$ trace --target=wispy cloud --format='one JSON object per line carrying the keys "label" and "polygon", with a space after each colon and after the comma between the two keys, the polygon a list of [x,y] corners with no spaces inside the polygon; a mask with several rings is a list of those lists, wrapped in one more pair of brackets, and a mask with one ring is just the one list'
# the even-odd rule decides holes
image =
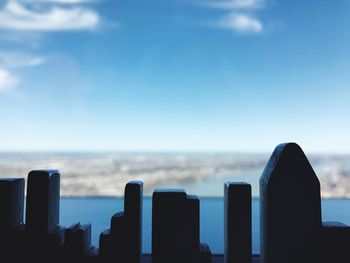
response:
{"label": "wispy cloud", "polygon": [[51,3],[68,4],[82,4],[96,2],[96,0],[23,0],[23,2],[30,2],[45,3]]}
{"label": "wispy cloud", "polygon": [[21,81],[17,73],[19,68],[37,67],[47,61],[46,57],[39,55],[34,55],[27,49],[33,47],[41,47],[41,39],[47,32],[66,31],[76,31],[93,30],[99,27],[101,23],[101,18],[99,13],[92,7],[91,3],[98,3],[99,0],[6,0],[0,7],[0,29],[2,32],[0,39],[11,42],[15,42],[17,46],[22,45],[18,51],[0,50],[0,93],[11,93],[17,88]]}
{"label": "wispy cloud", "polygon": [[42,56],[37,56],[30,54],[22,52],[10,52],[0,51],[0,67],[12,68],[31,67],[38,66],[44,63],[47,60]]}
{"label": "wispy cloud", "polygon": [[[31,8],[17,1],[8,1],[0,12],[0,28],[13,30],[46,31],[58,31],[81,30],[90,30],[95,28],[98,26],[100,19],[98,13],[93,10],[79,6],[68,7],[54,6],[44,10]],[[61,2],[73,2],[66,0],[61,0]],[[54,3],[58,1],[50,1]]]}
{"label": "wispy cloud", "polygon": [[259,33],[263,31],[263,25],[261,21],[251,15],[244,14],[238,13],[231,13],[228,15],[223,17],[213,24],[218,27],[232,30],[239,33]]}
{"label": "wispy cloud", "polygon": [[9,71],[3,68],[0,68],[0,93],[7,93],[15,89],[19,82],[19,79],[15,76]]}
{"label": "wispy cloud", "polygon": [[202,6],[207,8],[223,10],[224,14],[216,20],[209,23],[212,26],[219,28],[230,30],[237,33],[252,34],[257,34],[263,32],[264,28],[263,22],[257,17],[256,13],[262,10],[265,6],[265,0],[211,0],[202,2],[201,3]]}
{"label": "wispy cloud", "polygon": [[201,3],[205,6],[214,8],[231,10],[240,9],[255,9],[262,8],[264,5],[264,0],[220,0],[218,1],[208,1]]}
{"label": "wispy cloud", "polygon": [[20,52],[6,52],[0,49],[0,93],[9,93],[15,90],[20,82],[20,78],[14,73],[15,69],[19,68],[36,67],[42,65],[47,60],[41,56],[36,56],[28,53]]}
{"label": "wispy cloud", "polygon": [[6,0],[0,7],[0,29],[2,32],[0,39],[15,43],[22,46],[18,51],[8,50],[0,50],[0,93],[12,93],[18,86],[21,82],[21,78],[17,75],[20,71],[16,69],[23,68],[36,67],[41,65],[49,59],[40,55],[34,55],[27,49],[33,47],[41,47],[42,37],[46,36],[47,32],[68,31],[88,31],[93,30],[99,27],[101,23],[101,18],[99,13],[93,8],[91,4],[100,2],[97,0]]}

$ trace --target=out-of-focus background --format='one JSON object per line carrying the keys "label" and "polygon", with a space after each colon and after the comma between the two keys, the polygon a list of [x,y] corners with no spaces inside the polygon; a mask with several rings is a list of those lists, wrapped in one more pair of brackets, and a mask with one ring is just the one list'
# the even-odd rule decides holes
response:
{"label": "out-of-focus background", "polygon": [[[243,181],[251,184],[254,197],[259,195],[259,178],[269,158],[269,154],[197,153],[1,153],[0,158],[0,171],[2,176],[11,177],[24,177],[30,169],[40,169],[44,167],[59,169],[61,173],[61,194],[67,196],[123,196],[125,184],[131,180],[144,180],[144,194],[151,195],[155,187],[183,187],[187,192],[197,194],[201,196],[223,196],[223,183],[227,181]],[[337,155],[325,154],[323,155],[310,155],[309,159],[321,182],[321,192],[323,197],[343,198],[350,197],[350,155]]]}
{"label": "out-of-focus background", "polygon": [[252,184],[254,196],[258,196],[258,180],[274,147],[281,142],[295,141],[303,148],[321,181],[322,197],[350,197],[350,123],[348,119],[350,108],[350,48],[350,2],[346,0],[333,1],[223,0],[153,0],[148,1],[68,0],[7,0],[0,3],[0,177],[25,177],[29,170],[41,168],[59,169],[62,175],[61,194],[68,196],[108,196],[122,195],[125,182],[135,179],[145,180],[145,194],[150,195],[155,187],[184,187],[188,192],[205,196],[223,196],[223,181],[246,181]]}

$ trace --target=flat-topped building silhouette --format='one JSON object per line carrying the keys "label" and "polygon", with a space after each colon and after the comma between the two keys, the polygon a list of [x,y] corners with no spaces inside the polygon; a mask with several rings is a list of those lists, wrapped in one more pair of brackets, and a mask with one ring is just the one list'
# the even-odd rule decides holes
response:
{"label": "flat-topped building silhouette", "polygon": [[322,259],[320,262],[328,263],[327,262],[337,263],[350,262],[350,227],[342,223],[336,222],[324,222],[323,224],[321,242],[320,251],[322,251]]}
{"label": "flat-topped building silhouette", "polygon": [[106,261],[111,262],[118,261],[122,262],[139,263],[141,262],[142,248],[142,207],[143,183],[140,181],[131,181],[126,185],[125,189],[124,212],[119,212],[112,216],[110,229],[105,230],[100,236],[100,249],[99,254]]}
{"label": "flat-topped building silhouette", "polygon": [[233,263],[237,262],[242,263],[252,263],[252,211],[251,186],[246,183],[225,183],[224,188],[224,263]]}
{"label": "flat-topped building silhouette", "polygon": [[81,225],[80,223],[76,223],[67,228],[66,227],[65,234],[64,251],[67,256],[70,257],[80,258],[81,257],[88,256],[91,252],[92,248],[91,243],[91,224]]}
{"label": "flat-topped building silhouette", "polygon": [[1,260],[9,262],[15,260],[16,254],[15,246],[19,243],[21,239],[21,235],[24,229],[23,217],[24,207],[24,179],[9,178],[7,179],[0,179],[0,250]]}
{"label": "flat-topped building silhouette", "polygon": [[6,237],[10,234],[19,229],[23,224],[24,198],[24,179],[8,178],[10,179],[0,179],[0,205],[1,209],[0,218],[0,238]]}
{"label": "flat-topped building silhouette", "polygon": [[207,262],[207,257],[211,258],[207,245],[202,250],[204,255],[201,255],[200,233],[199,224],[199,199],[195,196],[186,194],[184,190],[179,189],[177,190],[157,190],[153,193],[152,216],[152,263],[158,263],[167,262],[171,263],[180,262],[186,263],[195,262]]}
{"label": "flat-topped building silhouette", "polygon": [[37,170],[29,172],[28,179],[26,205],[25,240],[24,246],[26,248],[24,253],[25,257],[46,258],[58,251],[59,248],[63,245],[64,239],[64,228],[59,226],[59,212],[60,190],[60,173],[56,170]]}
{"label": "flat-topped building silhouette", "polygon": [[39,233],[44,235],[55,231],[59,222],[59,209],[60,187],[60,173],[56,170],[38,170],[29,172],[28,178],[26,214],[26,232],[38,234]]}
{"label": "flat-topped building silhouette", "polygon": [[[124,210],[112,215],[109,228],[101,233],[98,248],[91,246],[91,225],[75,223],[65,228],[59,225],[60,175],[57,170],[37,170],[29,172],[27,187],[27,199],[24,199],[24,178],[0,179],[0,260],[5,263],[50,262],[57,263],[70,262],[103,263],[110,262],[133,263],[223,263],[296,263],[339,263],[350,262],[350,226],[337,222],[322,222],[321,211],[320,183],[307,158],[300,147],[293,142],[277,146],[265,168],[260,180],[260,214],[261,256],[252,256],[252,208],[251,185],[239,182],[230,182],[224,184],[224,255],[212,255],[208,245],[200,242],[200,201],[198,197],[186,194],[184,190],[173,189],[169,190],[154,190],[152,201],[152,255],[142,254],[142,227],[143,183],[139,181],[132,181],[125,185]],[[25,200],[26,202],[25,224],[23,218]]]}

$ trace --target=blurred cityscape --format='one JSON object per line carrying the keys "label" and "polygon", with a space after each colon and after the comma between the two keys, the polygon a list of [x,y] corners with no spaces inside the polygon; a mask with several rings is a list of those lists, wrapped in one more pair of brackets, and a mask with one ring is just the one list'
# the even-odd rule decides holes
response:
{"label": "blurred cityscape", "polygon": [[[223,196],[223,181],[245,181],[252,184],[254,197],[259,195],[259,178],[269,158],[269,154],[197,153],[0,153],[0,177],[26,177],[29,171],[35,169],[58,169],[61,173],[61,195],[66,196],[122,196],[125,183],[131,180],[144,180],[144,195],[151,195],[155,187],[180,187],[185,188],[187,192],[204,196]],[[350,155],[310,155],[309,159],[321,182],[321,190],[323,198],[350,198]]]}

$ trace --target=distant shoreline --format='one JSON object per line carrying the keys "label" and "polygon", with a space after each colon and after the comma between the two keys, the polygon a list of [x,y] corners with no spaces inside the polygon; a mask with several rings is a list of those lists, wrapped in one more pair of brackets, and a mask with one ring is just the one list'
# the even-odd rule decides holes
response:
{"label": "distant shoreline", "polygon": [[[229,153],[145,153],[92,153],[67,153],[57,152],[13,153],[0,152],[0,177],[26,177],[30,170],[41,169],[58,169],[61,174],[61,196],[80,196],[84,197],[91,196],[122,196],[124,192],[124,185],[131,180],[144,180],[144,195],[151,195],[154,189],[160,187],[174,188],[183,187],[189,192],[201,196],[222,196],[222,186],[225,181],[243,181],[251,184],[254,196],[259,196],[259,179],[270,156],[269,154]],[[325,154],[323,155],[308,155],[311,164],[321,183],[321,193],[324,198],[350,198],[350,155],[337,155]]]}

